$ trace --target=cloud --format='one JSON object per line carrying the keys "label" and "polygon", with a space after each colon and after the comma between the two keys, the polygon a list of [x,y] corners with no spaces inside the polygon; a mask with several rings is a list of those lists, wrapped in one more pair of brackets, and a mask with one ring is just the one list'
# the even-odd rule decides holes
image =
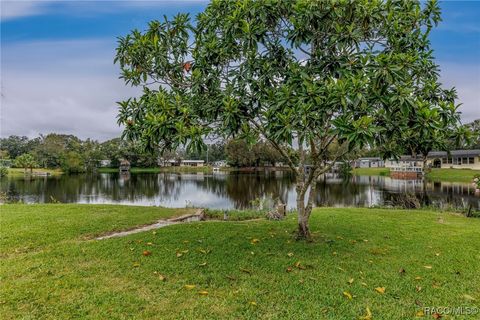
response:
{"label": "cloud", "polygon": [[55,13],[56,14],[79,16],[112,13],[121,11],[136,10],[141,10],[162,7],[162,8],[175,7],[182,8],[182,6],[198,4],[207,4],[209,0],[151,0],[147,1],[141,0],[118,0],[114,1],[110,0],[83,1],[73,0],[40,0],[26,1],[20,0],[14,1],[8,0],[6,1],[1,1],[1,18],[2,22],[19,18],[30,16]]}
{"label": "cloud", "polygon": [[138,93],[137,89],[126,87],[118,77],[118,67],[113,65],[114,43],[100,40],[84,40],[80,41],[46,41],[14,44],[2,49],[2,93],[1,136],[7,136],[12,134],[34,136],[43,133],[53,132],[77,135],[82,138],[89,137],[104,140],[118,136],[122,130],[116,123],[117,106],[115,102]]}
{"label": "cloud", "polygon": [[441,73],[441,80],[446,88],[452,87],[456,87],[459,98],[458,102],[462,104],[460,110],[462,113],[462,122],[467,123],[480,118],[480,63],[474,64],[467,64],[453,63],[447,62],[449,63],[440,63]]}
{"label": "cloud", "polygon": [[41,14],[45,12],[44,2],[36,1],[1,1],[1,18],[2,22],[5,21],[17,18],[35,15]]}

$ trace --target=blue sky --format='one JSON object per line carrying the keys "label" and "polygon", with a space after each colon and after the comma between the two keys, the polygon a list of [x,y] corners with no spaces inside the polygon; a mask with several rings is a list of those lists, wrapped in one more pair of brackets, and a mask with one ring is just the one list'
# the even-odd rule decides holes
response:
{"label": "blue sky", "polygon": [[[180,12],[189,12],[193,17],[206,6],[207,2],[198,0],[152,1],[1,1],[1,82],[2,104],[0,117],[2,137],[12,134],[35,136],[41,133],[55,132],[75,134],[83,138],[89,137],[102,140],[118,136],[121,131],[115,120],[117,109],[115,102],[137,93],[135,89],[125,87],[118,77],[118,67],[113,64],[116,37],[124,35],[134,28],[144,29],[149,21]],[[443,21],[431,36],[432,43],[438,63],[442,70],[442,81],[447,87],[455,86],[459,93],[464,123],[480,117],[480,1],[445,1],[441,3]]]}

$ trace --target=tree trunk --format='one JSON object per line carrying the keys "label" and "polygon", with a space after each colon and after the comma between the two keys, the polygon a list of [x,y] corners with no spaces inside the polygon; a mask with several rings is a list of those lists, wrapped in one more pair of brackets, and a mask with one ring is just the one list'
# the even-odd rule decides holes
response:
{"label": "tree trunk", "polygon": [[297,197],[296,201],[298,217],[298,228],[297,239],[304,239],[309,240],[311,236],[308,223],[309,218],[309,214],[306,209],[305,204],[305,193],[303,189],[304,187],[303,183],[297,183]]}

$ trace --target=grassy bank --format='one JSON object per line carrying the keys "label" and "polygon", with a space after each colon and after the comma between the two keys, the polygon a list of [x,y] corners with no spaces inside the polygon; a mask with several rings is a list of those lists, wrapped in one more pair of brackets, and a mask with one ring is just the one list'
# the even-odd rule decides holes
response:
{"label": "grassy bank", "polygon": [[[64,173],[61,169],[52,169],[38,168],[34,168],[33,171],[34,175],[36,173],[48,173],[51,175],[60,175]],[[24,176],[26,171],[22,168],[8,168],[8,176]],[[30,174],[30,170],[28,169],[26,174]]]}
{"label": "grassy bank", "polygon": [[353,170],[353,174],[357,175],[372,176],[388,176],[390,172],[390,169],[388,168],[356,168],[354,169]]}
{"label": "grassy bank", "polygon": [[[213,171],[212,167],[204,166],[206,167],[154,167],[146,168],[132,167],[130,170],[131,173],[151,173],[172,172],[190,173],[203,172],[209,172]],[[98,168],[98,173],[118,173],[120,169],[116,168]]]}
{"label": "grassy bank", "polygon": [[204,222],[170,226],[162,229],[106,240],[90,240],[92,236],[115,230],[125,229],[184,212],[170,209],[91,205],[3,205],[1,209],[1,273],[2,277],[0,313],[4,319],[66,319],[70,318],[107,319],[318,319],[358,319],[371,311],[373,319],[411,319],[420,311],[420,306],[461,306],[480,307],[480,219],[471,219],[438,212],[370,209],[315,209],[311,221],[314,243],[294,242],[291,232],[295,229],[296,219],[293,215],[281,222],[258,221],[246,222]]}
{"label": "grassy bank", "polygon": [[460,169],[432,169],[427,175],[428,178],[432,180],[446,181],[457,182],[472,182],[474,174],[480,174],[480,170]]}
{"label": "grassy bank", "polygon": [[[480,170],[460,169],[432,169],[426,176],[428,179],[438,181],[463,182],[472,182],[474,174],[480,174]],[[357,175],[378,176],[388,176],[390,172],[389,168],[357,168],[353,170],[353,174]]]}

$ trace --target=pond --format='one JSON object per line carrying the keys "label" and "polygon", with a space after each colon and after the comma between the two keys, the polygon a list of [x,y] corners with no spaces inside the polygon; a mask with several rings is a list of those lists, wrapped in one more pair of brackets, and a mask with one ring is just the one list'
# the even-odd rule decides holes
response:
{"label": "pond", "polygon": [[[5,177],[0,180],[0,192],[10,201],[22,201],[28,203],[46,203],[58,201],[64,203],[115,204],[154,205],[172,207],[181,207],[190,206],[223,209],[243,209],[252,207],[253,202],[266,203],[279,199],[290,208],[294,208],[296,195],[293,175],[287,171],[271,171],[248,173],[236,172],[196,173],[121,174],[117,173],[70,175],[65,175],[54,177]],[[379,206],[403,203],[405,199],[413,197],[424,203],[445,208],[451,207],[461,209],[470,208],[480,210],[480,196],[469,183],[436,182],[417,180],[403,180],[382,176],[354,176],[344,179],[334,175],[326,175],[318,181],[317,194],[315,200],[317,206]]]}

